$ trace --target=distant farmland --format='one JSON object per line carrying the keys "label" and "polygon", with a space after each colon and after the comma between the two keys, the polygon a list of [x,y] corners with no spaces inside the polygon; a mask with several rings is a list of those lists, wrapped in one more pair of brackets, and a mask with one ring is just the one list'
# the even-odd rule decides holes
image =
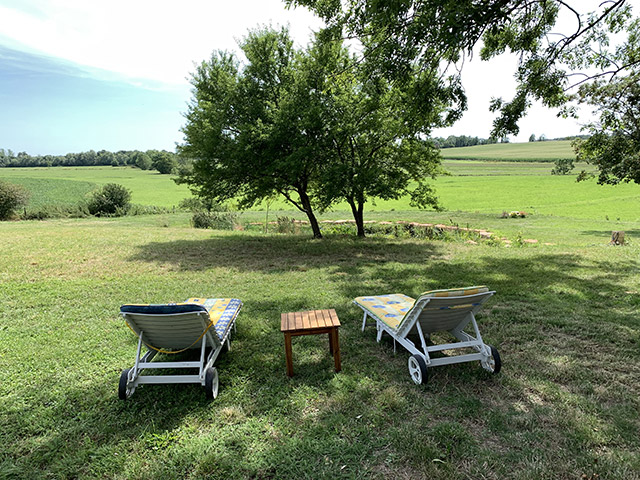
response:
{"label": "distant farmland", "polygon": [[506,143],[442,149],[441,154],[444,159],[453,160],[457,159],[464,160],[514,161],[525,162],[552,162],[558,159],[575,158],[575,154],[571,146],[571,140],[565,140],[561,141],[530,142],[524,143]]}

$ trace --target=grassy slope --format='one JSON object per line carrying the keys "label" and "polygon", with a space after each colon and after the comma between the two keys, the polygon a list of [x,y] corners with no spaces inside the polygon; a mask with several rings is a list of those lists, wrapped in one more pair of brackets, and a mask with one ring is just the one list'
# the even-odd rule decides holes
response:
{"label": "grassy slope", "polygon": [[[411,240],[331,238],[316,242],[306,237],[212,232],[189,229],[167,217],[5,223],[0,230],[0,374],[1,478],[427,478],[449,479],[470,478],[528,479],[533,478],[637,478],[640,470],[640,399],[639,247],[530,247],[521,249]],[[142,386],[126,404],[116,399],[119,371],[132,365],[136,341],[117,314],[120,303],[178,301],[193,295],[236,296],[245,302],[231,350],[220,358],[220,398],[209,404],[198,386]],[[407,372],[407,353],[386,339],[378,346],[373,327],[360,333],[361,312],[350,303],[356,295],[399,291],[414,295],[426,289],[485,283],[498,292],[479,319],[484,339],[500,347],[504,363],[502,374],[492,377],[474,363],[435,368],[427,387],[413,386]],[[325,337],[301,337],[293,341],[295,377],[287,379],[279,320],[280,312],[334,306],[343,324],[340,337],[344,371],[334,375]]]}
{"label": "grassy slope", "polygon": [[[180,201],[190,195],[187,187],[182,185],[176,185],[169,175],[162,175],[154,171],[143,171],[135,168],[127,167],[39,167],[35,168],[0,168],[0,174],[4,180],[20,182],[25,179],[38,180],[60,180],[80,182],[89,182],[101,185],[108,183],[119,183],[132,191],[132,202],[143,205],[153,205],[163,207],[177,206]],[[78,196],[76,190],[70,190],[64,199],[65,203],[78,203]],[[37,192],[34,198],[38,198]]]}
{"label": "grassy slope", "polygon": [[[579,244],[598,242],[612,230],[619,229],[633,232],[638,231],[640,191],[637,185],[600,186],[593,181],[576,183],[573,175],[551,176],[549,163],[537,163],[458,161],[444,161],[444,167],[453,174],[438,178],[434,183],[445,213],[421,212],[410,206],[408,198],[367,203],[364,218],[374,220],[416,220],[426,222],[454,222],[505,233],[509,236],[515,236],[520,232],[527,237],[548,241]],[[168,206],[177,205],[181,199],[190,194],[185,187],[176,185],[169,176],[122,167],[88,167],[68,168],[56,167],[28,169],[2,169],[3,178],[31,184],[33,193],[32,202],[44,203],[55,197],[57,201],[72,203],[95,183],[117,182],[132,190],[134,203]],[[271,219],[285,215],[305,219],[300,212],[291,212],[291,206],[282,200],[271,204]],[[339,204],[321,218],[342,219],[351,218],[347,204]],[[498,218],[502,211],[524,210],[533,215],[526,219],[504,221]],[[263,221],[266,213],[264,203],[241,217],[247,221]]]}
{"label": "grassy slope", "polygon": [[443,158],[450,159],[496,160],[519,161],[553,161],[560,158],[575,158],[575,154],[571,146],[571,141],[555,141],[482,145],[467,147],[449,148],[441,150]]}

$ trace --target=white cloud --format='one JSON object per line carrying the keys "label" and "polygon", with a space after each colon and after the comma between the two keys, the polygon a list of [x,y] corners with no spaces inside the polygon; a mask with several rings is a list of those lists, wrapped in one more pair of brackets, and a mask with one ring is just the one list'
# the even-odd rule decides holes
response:
{"label": "white cloud", "polygon": [[185,84],[186,78],[193,69],[193,63],[208,58],[214,49],[232,50],[237,48],[236,41],[259,24],[290,25],[292,36],[301,45],[307,44],[312,29],[320,27],[320,21],[304,8],[287,10],[282,0],[236,0],[232,2],[213,0],[184,0],[180,2],[161,0],[112,0],[108,2],[97,2],[82,0],[23,0],[19,3],[0,0],[1,35],[15,45],[83,65],[117,73],[125,76],[175,84]]}

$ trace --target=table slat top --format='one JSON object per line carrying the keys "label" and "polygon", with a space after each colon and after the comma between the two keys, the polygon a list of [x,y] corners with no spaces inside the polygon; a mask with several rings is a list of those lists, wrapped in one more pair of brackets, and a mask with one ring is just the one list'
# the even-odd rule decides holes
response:
{"label": "table slat top", "polygon": [[339,327],[340,323],[337,315],[334,309],[327,309],[323,310],[317,310],[298,312],[281,313],[281,331],[285,332],[311,330],[316,329]]}

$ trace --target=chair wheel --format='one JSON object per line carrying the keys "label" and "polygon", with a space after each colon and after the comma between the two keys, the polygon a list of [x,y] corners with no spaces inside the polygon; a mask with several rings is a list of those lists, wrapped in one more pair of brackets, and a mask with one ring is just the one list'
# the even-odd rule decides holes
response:
{"label": "chair wheel", "polygon": [[427,382],[428,378],[428,373],[426,363],[421,355],[412,355],[408,361],[409,372],[412,379],[415,384],[419,385]]}
{"label": "chair wheel", "polygon": [[124,400],[130,397],[133,393],[133,389],[128,388],[129,376],[130,369],[124,369],[121,374],[119,383],[118,392],[119,399]]}
{"label": "chair wheel", "polygon": [[482,366],[488,371],[494,374],[500,373],[501,367],[501,359],[498,351],[493,345],[488,345],[491,351],[491,356],[486,359],[482,361]]}
{"label": "chair wheel", "polygon": [[215,367],[211,367],[206,370],[205,375],[205,391],[207,398],[211,399],[215,399],[218,395],[219,381],[217,369]]}

